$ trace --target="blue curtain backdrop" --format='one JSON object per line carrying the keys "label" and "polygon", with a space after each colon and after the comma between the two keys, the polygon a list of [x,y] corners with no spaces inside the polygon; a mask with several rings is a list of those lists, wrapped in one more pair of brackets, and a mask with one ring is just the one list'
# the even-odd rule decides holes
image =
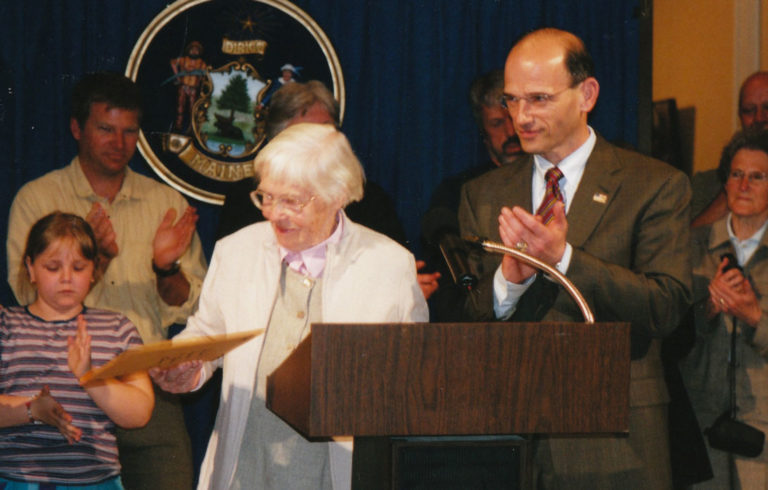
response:
{"label": "blue curtain backdrop", "polygon": [[[467,102],[468,85],[478,73],[502,66],[508,50],[521,34],[543,25],[570,29],[582,37],[595,57],[601,93],[591,124],[608,139],[636,143],[638,94],[638,0],[380,0],[294,0],[295,4],[313,17],[335,46],[346,80],[346,113],[343,127],[371,179],[382,185],[395,200],[414,252],[418,254],[419,223],[434,188],[443,178],[476,164],[485,157]],[[0,90],[1,158],[0,229],[7,229],[7,211],[18,188],[28,181],[68,163],[77,150],[68,129],[69,94],[73,83],[85,72],[108,69],[124,71],[131,50],[146,26],[169,3],[164,0],[1,0],[0,5]],[[200,210],[199,232],[210,257],[219,207],[190,200]],[[154,174],[137,152],[131,167],[150,176]],[[4,305],[12,301],[6,287],[0,299]],[[0,273],[6,278],[6,260],[1,260]]]}
{"label": "blue curtain backdrop", "polygon": [[[445,177],[482,162],[485,156],[467,101],[468,86],[477,74],[503,65],[508,50],[522,33],[544,25],[569,29],[582,37],[594,56],[602,92],[590,122],[607,138],[635,144],[638,131],[638,0],[294,0],[294,4],[306,11],[327,34],[339,57],[346,83],[346,111],[343,127],[371,179],[383,186],[394,199],[414,252],[418,255],[420,221],[434,188]],[[151,20],[167,6],[166,0],[0,0],[0,209],[0,229],[7,230],[7,211],[16,192],[23,184],[69,162],[77,150],[68,128],[70,90],[83,73],[100,70],[124,71],[134,44]],[[213,416],[208,399],[215,399],[215,391],[192,406],[191,432],[197,464],[201,460]],[[210,258],[220,208],[190,199],[201,215],[197,226],[207,254]],[[0,304],[14,303],[6,282],[5,243],[2,239],[0,267]],[[138,152],[131,167],[147,175],[155,176]]]}

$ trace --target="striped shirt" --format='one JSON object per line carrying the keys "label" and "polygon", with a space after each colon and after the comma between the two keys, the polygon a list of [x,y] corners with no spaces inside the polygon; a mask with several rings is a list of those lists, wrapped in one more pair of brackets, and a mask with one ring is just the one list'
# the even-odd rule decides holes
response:
{"label": "striped shirt", "polygon": [[[0,311],[0,394],[33,397],[47,384],[53,397],[73,418],[72,424],[82,430],[81,440],[70,445],[55,426],[28,424],[0,429],[0,476],[12,480],[77,485],[96,483],[119,474],[120,470],[114,424],[81,387],[68,366],[67,338],[75,335],[77,330],[76,318],[64,321],[47,322],[33,315],[24,307],[9,307]],[[131,346],[141,345],[140,337],[134,325],[123,315],[105,310],[85,308],[83,312],[91,340],[92,368],[101,366]]]}

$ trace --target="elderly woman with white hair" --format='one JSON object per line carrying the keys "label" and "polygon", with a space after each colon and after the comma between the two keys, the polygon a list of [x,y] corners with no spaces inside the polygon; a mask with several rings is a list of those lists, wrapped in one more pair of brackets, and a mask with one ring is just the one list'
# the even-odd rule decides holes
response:
{"label": "elderly woman with white hair", "polygon": [[253,165],[261,184],[252,194],[254,204],[261,209],[268,221],[251,225],[218,241],[205,279],[197,311],[180,335],[185,337],[240,332],[264,327],[265,333],[211,363],[190,362],[168,370],[152,370],[151,375],[162,388],[175,393],[198,389],[219,366],[223,368],[222,394],[217,419],[202,467],[199,488],[349,489],[351,478],[351,452],[335,443],[308,441],[266,408],[266,378],[310,332],[312,322],[420,322],[428,320],[427,306],[416,279],[414,256],[391,239],[349,220],[342,209],[349,203],[362,197],[364,173],[345,136],[331,125],[301,123],[285,129],[260,151]]}

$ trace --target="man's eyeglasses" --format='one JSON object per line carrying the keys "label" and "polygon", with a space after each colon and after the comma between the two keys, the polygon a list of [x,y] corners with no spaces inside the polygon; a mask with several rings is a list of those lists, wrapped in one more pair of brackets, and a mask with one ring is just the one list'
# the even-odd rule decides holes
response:
{"label": "man's eyeglasses", "polygon": [[525,107],[528,107],[530,111],[540,112],[548,108],[556,99],[562,93],[577,86],[577,84],[551,94],[545,93],[536,93],[519,96],[507,94],[503,94],[501,98],[501,106],[507,110],[512,115],[517,112],[520,106],[521,102],[525,102]]}
{"label": "man's eyeglasses", "polygon": [[280,205],[284,209],[293,213],[298,214],[311,202],[316,198],[312,195],[309,199],[305,199],[295,196],[276,196],[258,189],[251,192],[250,196],[254,204],[258,209],[263,210],[267,208]]}
{"label": "man's eyeglasses", "polygon": [[748,174],[741,170],[734,170],[729,173],[729,178],[736,181],[741,181],[745,176],[750,184],[763,184],[768,182],[768,175],[764,172],[759,172],[757,171],[748,173]]}

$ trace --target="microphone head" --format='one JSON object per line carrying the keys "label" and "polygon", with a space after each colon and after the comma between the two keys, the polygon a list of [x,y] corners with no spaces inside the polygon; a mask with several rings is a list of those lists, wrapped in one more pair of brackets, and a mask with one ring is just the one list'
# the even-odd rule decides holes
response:
{"label": "microphone head", "polygon": [[475,247],[479,247],[483,248],[484,243],[487,242],[487,238],[473,235],[466,235],[461,238],[467,243]]}

